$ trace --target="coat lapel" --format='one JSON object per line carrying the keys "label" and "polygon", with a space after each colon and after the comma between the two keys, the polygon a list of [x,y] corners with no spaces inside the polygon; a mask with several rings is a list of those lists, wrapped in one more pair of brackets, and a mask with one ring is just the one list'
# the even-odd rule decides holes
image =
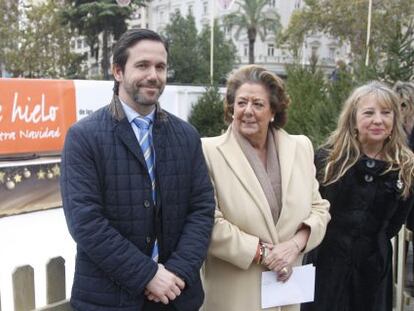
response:
{"label": "coat lapel", "polygon": [[[157,115],[153,129],[153,141],[155,153],[156,163],[155,168],[157,184],[157,205],[156,203],[157,212],[159,211],[161,202],[161,193],[168,193],[168,184],[165,184],[165,181],[170,179],[164,178],[164,175],[171,173],[168,167],[169,160],[167,150],[171,150],[169,141],[166,134],[167,128],[167,118],[160,120]],[[164,216],[167,217],[169,211],[168,209],[164,212]],[[164,188],[167,191],[163,192]]]}
{"label": "coat lapel", "polygon": [[277,241],[277,235],[276,230],[271,213],[270,208],[265,195],[259,181],[256,176],[248,161],[231,131],[231,127],[230,126],[226,134],[226,139],[222,144],[217,147],[236,177],[238,178],[257,206],[257,207],[261,212],[264,218],[269,231],[270,231],[272,237]]}
{"label": "coat lapel", "polygon": [[112,116],[114,123],[114,131],[117,136],[144,167],[146,167],[146,163],[135,135],[124,113],[121,102],[119,100],[118,96],[114,95],[110,104],[108,110]]}
{"label": "coat lapel", "polygon": [[125,117],[115,125],[115,134],[124,144],[143,166],[146,167],[146,165],[145,160],[141,151],[141,149],[136,137],[129,123],[127,118]]}
{"label": "coat lapel", "polygon": [[[281,173],[282,195],[282,206],[281,213],[279,219],[281,219],[283,214],[288,213],[286,206],[286,200],[288,192],[288,187],[291,176],[294,163],[296,148],[296,144],[295,140],[291,139],[289,135],[283,130],[276,130],[279,157],[280,169]],[[280,222],[277,223],[280,224]]]}

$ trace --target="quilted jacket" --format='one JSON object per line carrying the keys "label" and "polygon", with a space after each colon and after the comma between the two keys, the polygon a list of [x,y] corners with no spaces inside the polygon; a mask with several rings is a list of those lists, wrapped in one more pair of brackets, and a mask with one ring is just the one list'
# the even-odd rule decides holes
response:
{"label": "quilted jacket", "polygon": [[192,126],[158,107],[153,129],[153,138],[156,157],[157,204],[151,198],[151,186],[142,152],[117,96],[113,97],[112,103],[74,124],[67,133],[62,159],[61,187],[64,210],[69,230],[77,245],[76,265],[71,300],[72,307],[79,311],[139,311],[144,303],[144,289],[156,273],[157,265],[150,257],[155,238],[154,215],[159,215],[162,231],[159,260],[169,270],[175,273],[185,281],[186,287],[182,293],[173,303],[177,310],[197,310],[202,303],[204,295],[199,275],[199,270],[206,255],[213,223],[214,203],[213,192],[202,153],[199,136]]}

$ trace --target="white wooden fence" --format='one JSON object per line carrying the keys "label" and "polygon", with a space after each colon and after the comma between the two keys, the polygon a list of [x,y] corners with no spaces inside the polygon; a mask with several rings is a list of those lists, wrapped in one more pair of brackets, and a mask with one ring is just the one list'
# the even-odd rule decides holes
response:
{"label": "white wooden fence", "polygon": [[[394,270],[395,289],[395,311],[404,311],[404,305],[409,305],[411,299],[413,299],[405,289],[406,278],[408,274],[406,270],[406,252],[408,251],[405,247],[405,243],[409,242],[413,243],[413,232],[407,229],[403,226],[398,235],[398,239],[394,239],[394,248],[398,252],[394,252]],[[397,243],[399,244],[395,247]]]}
{"label": "white wooden fence", "polygon": [[14,311],[29,311],[33,310],[40,311],[73,311],[69,303],[66,299],[65,276],[65,260],[61,257],[57,257],[51,259],[46,266],[46,281],[47,305],[43,307],[36,307],[35,298],[34,269],[29,265],[17,267],[12,276],[13,289]]}
{"label": "white wooden fence", "polygon": [[[65,261],[61,256],[50,259],[46,266],[46,306],[36,306],[35,295],[34,269],[29,265],[21,266],[16,268],[12,276],[12,280],[14,307],[14,311],[73,311],[66,297],[65,278]],[[405,291],[406,271],[406,256],[405,241],[413,242],[413,233],[404,227],[403,227],[398,236],[398,241],[394,240],[394,248],[399,251],[394,253],[393,267],[395,283],[395,311],[404,311],[404,305],[408,305],[413,298]],[[1,296],[0,298],[0,311],[1,311]]]}

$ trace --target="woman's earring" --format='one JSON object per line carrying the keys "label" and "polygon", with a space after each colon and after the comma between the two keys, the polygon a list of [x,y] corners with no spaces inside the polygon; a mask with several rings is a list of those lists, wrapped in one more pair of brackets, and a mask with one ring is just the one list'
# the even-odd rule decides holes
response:
{"label": "woman's earring", "polygon": [[234,115],[230,116],[233,118],[231,119],[234,119]]}
{"label": "woman's earring", "polygon": [[270,121],[271,123],[274,122],[274,117],[272,117]]}
{"label": "woman's earring", "polygon": [[358,136],[358,129],[355,128],[354,131],[354,138],[357,138]]}
{"label": "woman's earring", "polygon": [[392,133],[391,131],[387,138],[387,141],[390,141],[391,139]]}

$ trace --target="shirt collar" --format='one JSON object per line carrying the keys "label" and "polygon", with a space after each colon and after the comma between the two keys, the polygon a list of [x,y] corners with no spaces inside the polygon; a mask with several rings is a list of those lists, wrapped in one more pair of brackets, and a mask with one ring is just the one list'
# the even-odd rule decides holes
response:
{"label": "shirt collar", "polygon": [[[130,123],[132,123],[134,119],[138,117],[142,117],[139,113],[134,110],[121,99],[119,98],[120,101],[122,105],[125,115]],[[154,124],[155,109],[156,111],[155,107],[152,112],[145,117],[149,117]]]}

